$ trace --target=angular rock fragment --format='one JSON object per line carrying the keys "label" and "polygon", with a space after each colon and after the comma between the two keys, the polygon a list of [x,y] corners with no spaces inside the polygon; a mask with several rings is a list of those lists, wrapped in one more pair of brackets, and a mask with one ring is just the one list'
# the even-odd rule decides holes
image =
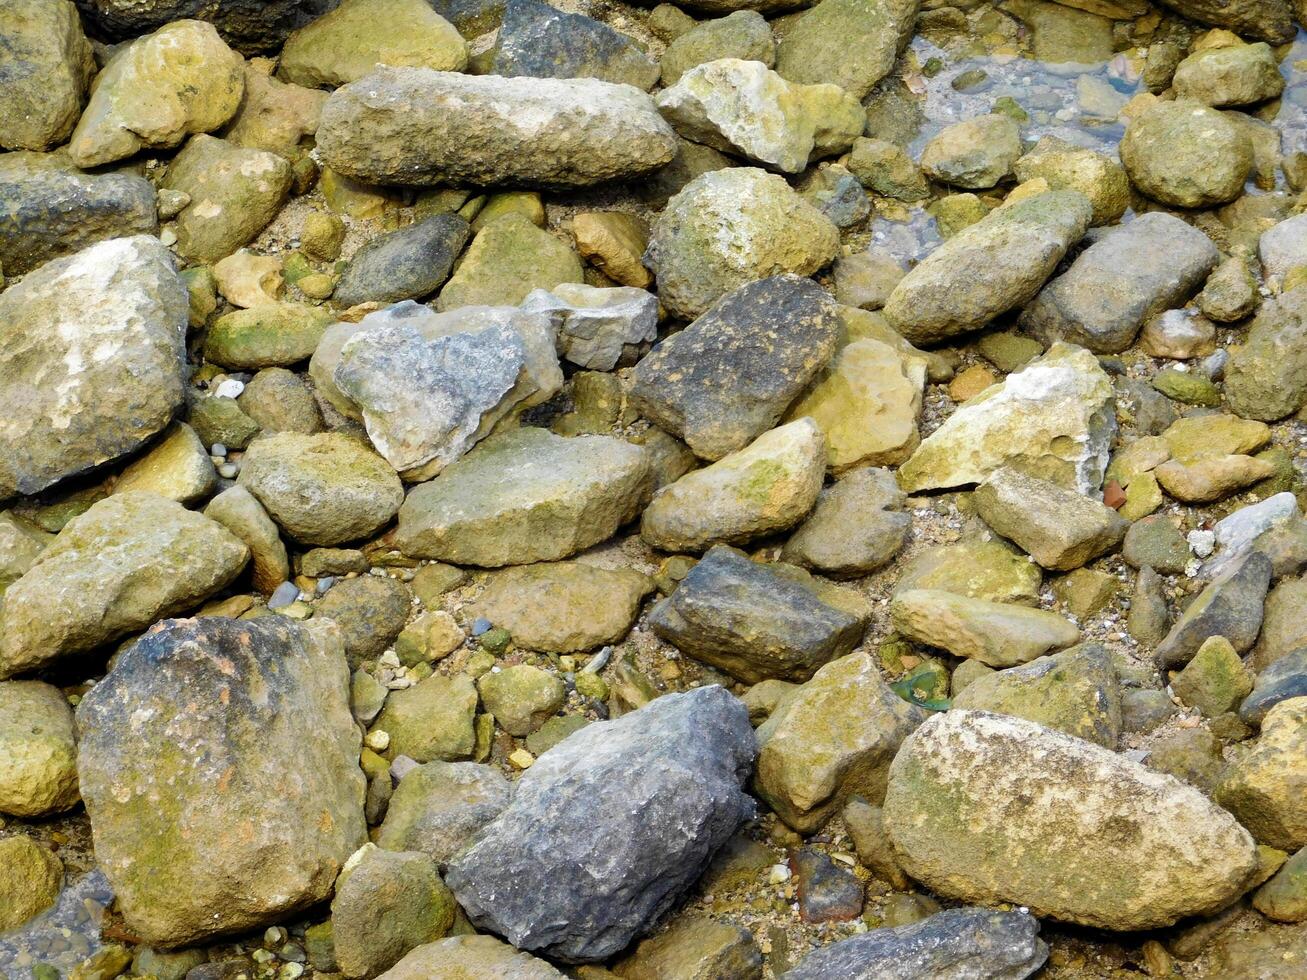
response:
{"label": "angular rock fragment", "polygon": [[338,306],[347,307],[366,302],[391,303],[428,296],[441,287],[447,279],[469,235],[468,223],[457,214],[441,214],[425,219],[407,227],[369,241],[352,256],[333,294],[333,300]]}
{"label": "angular rock fragment", "polygon": [[1024,549],[1044,568],[1061,571],[1076,569],[1116,547],[1124,536],[1129,524],[1111,508],[1076,491],[1005,468],[997,471],[977,487],[972,499],[979,515],[992,528]]}
{"label": "angular rock fragment", "polygon": [[1079,639],[1079,630],[1071,622],[1052,612],[968,597],[944,591],[916,588],[896,593],[890,607],[894,628],[909,639],[996,667],[1007,667],[1025,663],[1048,652],[1072,645]]}
{"label": "angular rock fragment", "polygon": [[1307,289],[1299,288],[1264,303],[1243,343],[1233,350],[1225,374],[1224,392],[1230,409],[1242,418],[1274,421],[1292,414],[1307,404]]}
{"label": "angular rock fragment", "polygon": [[37,818],[63,812],[75,806],[79,800],[77,776],[77,751],[72,712],[62,692],[51,685],[36,681],[2,681],[0,685],[0,812],[24,818]]}
{"label": "angular rock fragment", "polygon": [[821,493],[812,512],[788,539],[781,553],[782,560],[813,569],[835,578],[849,578],[861,576],[889,562],[908,540],[912,525],[911,516],[899,510],[907,498],[898,488],[890,471],[870,467],[851,471]]}
{"label": "angular rock fragment", "polygon": [[1272,564],[1264,554],[1252,552],[1213,580],[1188,606],[1157,649],[1155,655],[1159,666],[1168,667],[1186,664],[1208,638],[1219,635],[1229,641],[1237,652],[1246,652],[1256,639],[1262,625],[1264,605],[1272,574]]}
{"label": "angular rock fragment", "polygon": [[561,283],[548,289],[537,289],[528,294],[520,306],[523,311],[547,313],[558,324],[558,344],[562,356],[571,363],[594,371],[611,371],[627,351],[637,349],[638,345],[654,341],[657,337],[658,309],[657,297],[648,291],[631,287],[602,288],[579,283]]}
{"label": "angular rock fragment", "polygon": [[442,868],[478,832],[502,812],[512,796],[512,785],[496,768],[475,763],[434,761],[418,767],[406,775],[395,788],[376,840],[378,846],[394,851],[422,851]]}
{"label": "angular rock fragment", "polygon": [[[864,99],[880,80],[890,73],[899,53],[910,40],[919,6],[919,0],[824,0],[800,16],[784,34],[777,49],[776,64],[778,73],[794,83],[834,83],[858,99]],[[837,37],[840,43],[830,43]]]}
{"label": "angular rock fragment", "polygon": [[1280,702],[1267,713],[1262,722],[1260,738],[1224,772],[1213,798],[1244,825],[1259,842],[1283,850],[1294,851],[1307,845],[1307,795],[1301,789],[1307,781],[1307,698],[1299,697]]}

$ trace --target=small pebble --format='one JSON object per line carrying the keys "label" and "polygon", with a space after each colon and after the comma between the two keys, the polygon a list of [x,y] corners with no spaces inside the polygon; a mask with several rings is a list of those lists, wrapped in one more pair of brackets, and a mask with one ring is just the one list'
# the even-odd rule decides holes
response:
{"label": "small pebble", "polygon": [[269,609],[280,609],[288,606],[297,600],[300,594],[299,588],[292,582],[287,581],[282,583],[274,590],[267,603]]}

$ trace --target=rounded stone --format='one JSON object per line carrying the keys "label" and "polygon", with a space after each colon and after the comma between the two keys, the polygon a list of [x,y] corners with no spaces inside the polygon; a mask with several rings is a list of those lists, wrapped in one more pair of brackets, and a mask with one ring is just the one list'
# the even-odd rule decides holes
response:
{"label": "rounded stone", "polygon": [[1254,163],[1252,143],[1243,131],[1219,112],[1192,100],[1183,99],[1172,102],[1160,102],[1131,121],[1120,144],[1121,158],[1132,183],[1144,194],[1162,203],[1185,208],[1209,207],[1230,202],[1241,195]]}

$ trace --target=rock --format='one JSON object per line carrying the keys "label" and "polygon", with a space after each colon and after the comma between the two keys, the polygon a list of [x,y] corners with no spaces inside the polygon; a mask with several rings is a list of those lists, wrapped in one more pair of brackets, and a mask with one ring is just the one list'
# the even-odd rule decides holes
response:
{"label": "rock", "polygon": [[1040,139],[1036,146],[1017,160],[1013,167],[1014,176],[1020,183],[1043,178],[1051,190],[1073,190],[1081,192],[1090,200],[1093,211],[1091,222],[1093,226],[1113,225],[1120,220],[1128,205],[1130,188],[1128,178],[1119,163],[1104,154],[1070,144],[1051,134]]}
{"label": "rock", "polygon": [[524,663],[485,673],[477,682],[482,702],[504,731],[518,737],[524,737],[537,729],[550,717],[560,710],[566,699],[566,690],[562,679],[539,668]]}
{"label": "rock", "polygon": [[[743,448],[773,426],[832,356],[841,327],[833,302],[816,284],[790,274],[761,279],[728,293],[687,328],[660,343],[634,370],[630,397],[636,410],[669,432],[685,440],[699,457],[716,460]],[[740,378],[749,378],[747,388],[739,385]]]}
{"label": "rock", "polygon": [[1176,730],[1151,744],[1146,761],[1149,768],[1168,774],[1198,788],[1210,796],[1218,780],[1223,763],[1221,741],[1208,730],[1201,728]]}
{"label": "rock", "polygon": [[288,82],[312,88],[335,88],[363,78],[379,65],[429,69],[445,72],[461,72],[467,65],[469,47],[453,25],[422,0],[343,0],[339,6],[294,32],[284,44],[277,73]]}
{"label": "rock", "polygon": [[705,468],[691,472],[657,492],[641,519],[641,537],[651,546],[666,551],[702,551],[716,543],[739,544],[795,526],[811,511],[821,489],[826,463],[823,435],[811,419],[801,419],[764,433],[746,447]]}
{"label": "rock", "polygon": [[1079,640],[1079,631],[1074,624],[1052,612],[967,597],[939,590],[915,588],[895,593],[890,609],[893,627],[908,639],[945,650],[956,656],[973,658],[994,667],[1007,667],[1025,663],[1050,651],[1070,646]]}
{"label": "rock", "polygon": [[1124,536],[1129,524],[1113,510],[1098,501],[1044,480],[1033,478],[1018,471],[1005,468],[992,473],[976,490],[972,498],[977,513],[992,528],[1024,549],[1044,568],[1061,571],[1076,569],[1115,548]]}
{"label": "rock", "polygon": [[812,86],[790,83],[760,62],[724,58],[691,67],[672,85],[655,98],[659,110],[681,136],[789,173],[801,173],[811,158],[845,150],[861,132],[864,117],[854,97],[830,85]]}
{"label": "rock", "polygon": [[[799,16],[783,36],[777,50],[777,71],[788,80],[799,83],[829,83],[837,85],[858,99],[864,99],[882,78],[889,74],[899,53],[910,41],[919,5],[917,0],[824,0],[811,10]],[[832,38],[840,38],[842,43],[830,44]]]}
{"label": "rock", "polygon": [[1170,214],[1155,211],[1111,230],[1077,258],[1068,271],[1050,282],[1021,314],[1021,327],[1047,344],[1060,339],[1085,346],[1096,353],[1118,353],[1130,345],[1144,322],[1186,302],[1198,289],[1220,260],[1217,248],[1205,234]]}
{"label": "rock", "polygon": [[826,662],[850,652],[861,641],[866,616],[853,611],[846,599],[841,606],[791,572],[793,566],[757,564],[726,546],[715,546],[687,574],[676,590],[653,609],[648,623],[656,634],[691,656],[750,684],[770,678],[805,681]]}
{"label": "rock", "polygon": [[6,589],[0,624],[0,678],[43,666],[69,654],[83,652],[145,628],[160,618],[187,611],[232,581],[244,566],[250,553],[243,543],[218,524],[154,493],[120,493],[101,500],[70,521],[29,572]]}
{"label": "rock", "polygon": [[1241,256],[1232,256],[1223,261],[1209,277],[1203,290],[1197,298],[1202,313],[1210,320],[1221,323],[1232,323],[1243,319],[1255,312],[1261,301],[1258,284],[1250,269],[1247,261]]}
{"label": "rock", "polygon": [[654,484],[648,452],[623,440],[602,436],[558,437],[540,429],[526,428],[489,438],[430,482],[414,488],[400,510],[398,544],[405,555],[487,567],[557,560],[605,540],[642,511]]}
{"label": "rock", "polygon": [[7,931],[16,929],[54,905],[62,888],[64,876],[63,864],[55,854],[24,833],[0,839],[0,930]]}
{"label": "rock", "polygon": [[29,570],[49,544],[55,537],[34,524],[7,511],[0,511],[0,593]]}
{"label": "rock", "polygon": [[658,303],[655,294],[631,287],[600,288],[580,283],[565,282],[546,289],[537,289],[528,294],[521,305],[522,310],[547,313],[558,325],[558,342],[563,357],[573,364],[595,371],[611,371],[626,352],[657,339]]}
{"label": "rock", "polygon": [[356,252],[345,269],[333,295],[333,300],[338,306],[349,307],[366,302],[390,303],[429,296],[444,284],[469,235],[467,221],[455,214],[439,214],[425,219],[403,229],[372,239]]}
{"label": "rock", "polygon": [[1228,29],[1236,33],[1279,44],[1287,42],[1294,34],[1290,5],[1286,0],[1163,0],[1165,5],[1196,21]]}
{"label": "rock", "polygon": [[0,104],[0,149],[44,151],[66,141],[82,110],[87,87],[95,68],[91,47],[84,34],[75,6],[65,0],[17,0],[0,13],[0,42],[7,54],[6,80]]}
{"label": "rock", "polygon": [[1131,524],[1125,535],[1121,556],[1132,566],[1141,569],[1146,566],[1164,574],[1181,574],[1193,557],[1185,538],[1172,519],[1163,515],[1143,518]]}
{"label": "rock", "polygon": [[[891,141],[880,139],[858,138],[854,142],[848,162],[848,168],[864,187],[878,194],[907,202],[926,200],[930,195],[929,185],[922,173],[903,148]],[[899,267],[897,278],[902,278],[902,269]]]}
{"label": "rock", "polygon": [[524,215],[515,213],[504,215],[483,227],[472,241],[453,275],[440,292],[437,308],[442,311],[473,305],[519,305],[535,288],[551,289],[562,283],[581,283],[583,276],[580,260],[572,249],[545,230],[538,228]]}
{"label": "rock", "polygon": [[476,745],[474,719],[478,698],[476,687],[466,674],[447,676],[437,674],[419,682],[413,687],[392,692],[374,723],[373,730],[385,731],[390,737],[388,756],[396,757],[403,755],[424,763],[440,760],[450,762],[470,758]]}
{"label": "rock", "polygon": [[1076,191],[1055,191],[1028,198],[996,210],[939,246],[900,281],[885,304],[885,314],[896,330],[914,344],[932,344],[952,336],[987,325],[1000,315],[1025,304],[1035,296],[1071,246],[1082,237],[1093,214],[1088,198]]}
{"label": "rock", "polygon": [[1292,852],[1307,845],[1307,797],[1300,791],[1307,776],[1307,698],[1297,697],[1280,702],[1267,713],[1262,722],[1261,735],[1247,752],[1242,754],[1227,768],[1214,796],[1215,801],[1233,814],[1260,843]]}
{"label": "rock", "polygon": [[262,437],[251,444],[244,457],[239,482],[253,494],[288,535],[305,544],[335,545],[371,536],[394,517],[403,499],[403,488],[392,467],[356,439],[336,432],[313,435],[286,432]]}
{"label": "rock", "polygon": [[649,231],[647,225],[639,216],[619,211],[603,212],[582,212],[575,215],[572,225],[577,250],[584,259],[614,281],[626,286],[645,289],[654,281],[652,275],[642,262],[642,256],[648,244]]}
{"label": "rock", "polygon": [[205,445],[221,444],[230,449],[244,449],[260,431],[260,426],[246,415],[233,398],[212,396],[195,398],[190,407],[188,420]]}
{"label": "rock", "polygon": [[646,94],[593,79],[549,79],[472,76],[414,68],[383,68],[333,93],[325,105],[316,140],[323,162],[346,176],[369,183],[433,185],[464,182],[484,186],[515,185],[552,188],[583,187],[610,180],[640,176],[671,162],[677,150],[676,137]]}
{"label": "rock", "polygon": [[1103,647],[1092,643],[1078,646],[1055,655],[1038,658],[1024,665],[990,673],[976,679],[954,695],[952,707],[979,710],[1018,717],[1115,750],[1122,727],[1121,692],[1112,662]]}
{"label": "rock", "polygon": [[156,233],[158,225],[154,190],[145,179],[125,174],[85,174],[55,167],[25,166],[22,158],[30,155],[18,153],[0,156],[0,262],[8,275],[22,275],[50,260],[76,252],[107,239]]}
{"label": "rock", "polygon": [[902,548],[910,537],[912,525],[911,516],[901,511],[905,498],[888,470],[868,467],[851,471],[833,485],[822,490],[812,511],[786,542],[781,553],[782,560],[818,571],[833,578],[853,578],[862,576],[888,563]]}
{"label": "rock", "polygon": [[245,487],[236,485],[215,496],[204,510],[204,515],[220,524],[246,544],[251,553],[252,583],[257,591],[269,596],[280,584],[290,579],[291,571],[287,552],[275,523],[253,495]]}
{"label": "rock", "polygon": [[1300,697],[1307,697],[1307,647],[1302,647],[1278,659],[1256,675],[1255,686],[1239,707],[1239,716],[1248,724],[1260,725],[1271,708],[1283,701]]}
{"label": "rock", "polygon": [[776,44],[770,27],[763,16],[755,10],[738,10],[725,17],[694,24],[684,33],[671,40],[660,61],[661,80],[664,87],[671,87],[689,70],[699,65],[725,58],[762,63],[767,69],[775,66]]}
{"label": "rock", "polygon": [[1039,922],[1033,916],[1017,912],[997,912],[980,908],[956,908],[935,913],[920,921],[898,927],[877,929],[820,947],[805,957],[796,967],[782,975],[783,980],[906,980],[929,977],[1017,978],[1033,975],[1048,957],[1048,947],[1038,938]]}
{"label": "rock", "polygon": [[1300,216],[1295,216],[1275,224],[1263,232],[1258,240],[1258,255],[1266,278],[1283,287],[1293,269],[1307,263],[1307,251],[1302,242],[1304,228],[1307,224]]}
{"label": "rock", "polygon": [[841,818],[856,850],[858,861],[878,878],[897,890],[904,891],[910,887],[909,881],[895,859],[883,823],[881,807],[870,804],[859,796],[852,796],[841,812]]}
{"label": "rock", "polygon": [[1233,350],[1225,374],[1224,393],[1231,411],[1244,418],[1274,421],[1292,414],[1307,404],[1307,322],[1307,290],[1298,289],[1288,292],[1263,304],[1243,344]]}
{"label": "rock", "polygon": [[[967,710],[952,710],[932,718],[907,739],[891,767],[883,815],[896,852],[909,874],[940,894],[965,901],[1010,902],[1057,920],[1116,930],[1134,930],[1169,925],[1185,916],[1218,911],[1239,895],[1258,864],[1251,836],[1200,792],[1101,747],[1024,720]],[[1010,800],[1023,793],[1031,803],[1014,810]]]}
{"label": "rock", "polygon": [[394,642],[395,651],[402,663],[408,666],[416,666],[422,662],[443,659],[463,645],[467,636],[451,615],[443,610],[431,610],[421,614],[402,630]]}
{"label": "rock", "polygon": [[[1230,977],[1239,980],[1293,980],[1295,973],[1299,973],[1307,957],[1301,951],[1302,942],[1307,936],[1307,926],[1271,925],[1258,932],[1249,934],[1237,929],[1220,937],[1212,956],[1214,967]],[[1212,932],[1203,933],[1204,947],[1210,942]],[[1235,905],[1234,913],[1246,911],[1246,905]],[[1220,926],[1228,926],[1230,922],[1223,917]]]}
{"label": "rock", "polygon": [[275,256],[261,256],[242,249],[215,263],[211,271],[218,292],[234,307],[247,308],[277,301],[282,291],[284,281],[282,258]]}
{"label": "rock", "polygon": [[323,431],[325,427],[315,394],[298,374],[281,367],[261,369],[246,385],[244,390],[237,400],[237,406],[267,434],[284,431],[312,434]]}
{"label": "rock", "polygon": [[662,980],[673,977],[689,980],[710,980],[715,977],[729,977],[735,980],[762,980],[763,957],[751,933],[744,928],[699,915],[683,914],[677,916],[666,930],[640,942],[629,956],[615,964],[613,973],[624,980]]}
{"label": "rock", "polygon": [[1203,49],[1193,52],[1179,64],[1172,82],[1177,98],[1191,99],[1212,107],[1244,106],[1275,98],[1283,91],[1285,84],[1275,55],[1266,43],[1255,43]]}
{"label": "rock", "polygon": [[566,13],[538,0],[508,0],[493,52],[491,75],[526,76],[545,78],[594,78],[613,83],[625,83],[644,90],[650,89],[659,78],[659,67],[632,38],[600,21],[577,13]]}
{"label": "rock", "polygon": [[1185,704],[1197,708],[1208,718],[1213,718],[1237,708],[1253,689],[1253,675],[1245,666],[1229,641],[1220,636],[1213,636],[1204,641],[1192,659],[1172,680],[1171,687],[1176,696]]}
{"label": "rock", "polygon": [[945,127],[925,146],[921,156],[921,167],[930,177],[942,183],[970,190],[992,188],[1011,173],[1014,165],[1022,153],[1020,130],[1016,121],[1003,114],[990,114],[976,117]]}
{"label": "rock", "polygon": [[1288,859],[1276,875],[1255,893],[1252,901],[1255,908],[1271,919],[1284,922],[1307,922],[1307,847],[1300,850]]}
{"label": "rock", "polygon": [[1212,354],[1215,350],[1216,329],[1214,324],[1198,311],[1191,309],[1176,309],[1167,311],[1147,321],[1139,337],[1140,349],[1152,357],[1187,360]]}
{"label": "rock", "polygon": [[56,687],[37,681],[0,681],[0,812],[24,818],[38,818],[70,810],[79,800],[76,766],[77,753],[72,712],[63,694]]}
{"label": "rock", "polygon": [[134,41],[117,53],[99,74],[88,103],[70,139],[69,150],[74,164],[85,169],[125,159],[144,149],[169,149],[180,145],[188,135],[212,132],[230,120],[239,107],[244,89],[244,63],[240,55],[228,48],[211,25],[198,21],[179,20]]}
{"label": "rock", "polygon": [[311,356],[333,319],[329,311],[305,304],[291,303],[270,303],[243,310],[236,310],[218,317],[206,333],[204,355],[206,360],[229,368],[250,370],[299,364]]}
{"label": "rock", "polygon": [[803,834],[817,830],[855,794],[877,804],[883,799],[888,767],[904,738],[926,719],[926,711],[903,700],[887,686],[869,654],[852,654],[826,664],[774,711],[757,733],[760,748],[755,779],[758,794],[788,826]]}
{"label": "rock", "polygon": [[1207,207],[1232,201],[1241,194],[1253,164],[1253,145],[1244,132],[1219,112],[1187,98],[1171,102],[1159,102],[1130,120],[1120,146],[1122,162],[1133,184],[1144,194],[1164,204],[1188,208]]}
{"label": "rock", "polygon": [[544,961],[517,950],[491,936],[470,934],[455,936],[416,948],[377,980],[459,980],[468,976],[493,976],[502,980],[563,980],[564,975]]}
{"label": "rock", "polygon": [[1218,576],[1190,603],[1156,651],[1158,666],[1167,667],[1182,665],[1191,660],[1205,641],[1214,636],[1224,637],[1238,653],[1246,652],[1252,645],[1262,625],[1264,602],[1271,579],[1272,569],[1270,560],[1260,553],[1254,552]]}
{"label": "rock", "polygon": [[552,653],[569,653],[589,650],[624,639],[637,618],[644,597],[654,590],[650,578],[629,568],[608,569],[572,562],[559,562],[508,569],[491,577],[486,589],[472,607],[473,614],[510,631],[517,646]]}
{"label": "rock", "polygon": [[950,545],[938,545],[923,551],[904,566],[895,589],[896,593],[916,589],[942,590],[964,596],[996,602],[1012,602],[1031,606],[1038,605],[1042,580],[1041,568],[1005,541],[974,538]]}
{"label": "rock", "polygon": [[19,373],[0,392],[0,497],[38,492],[59,480],[123,456],[164,428],[182,402],[187,298],[168,253],[156,239],[138,236],[103,242],[43,266],[0,295],[0,363]]}
{"label": "rock", "polygon": [[1215,383],[1206,377],[1169,367],[1158,372],[1152,380],[1153,387],[1170,399],[1184,404],[1212,408],[1218,407],[1221,403],[1221,394]]}
{"label": "rock", "polygon": [[898,472],[900,486],[909,493],[925,489],[954,487],[981,482],[1003,466],[1014,466],[1085,494],[1095,493],[1101,484],[1115,427],[1115,398],[1111,381],[1088,351],[1058,342],[1044,355],[960,407],[919,446]]}
{"label": "rock", "polygon": [[832,222],[790,188],[782,177],[754,168],[729,168],[708,172],[690,181],[668,204],[655,222],[645,260],[658,278],[660,302],[673,314],[689,320],[704,313],[721,297],[755,280],[783,273],[809,276],[834,258],[839,248],[839,231]]}
{"label": "rock", "polygon": [[442,867],[487,824],[500,814],[511,798],[512,784],[493,767],[467,762],[448,763],[436,761],[420,766],[406,775],[395,789],[376,839],[378,846],[392,851],[421,851]]}
{"label": "rock", "polygon": [[240,50],[250,53],[273,51],[281,45],[288,32],[330,5],[322,0],[214,0],[197,9],[194,0],[75,0],[89,21],[112,39],[129,38],[154,29],[181,17],[197,15],[214,24],[225,39]]}
{"label": "rock", "polygon": [[374,977],[390,968],[411,950],[445,936],[454,922],[457,904],[429,859],[421,853],[384,851],[369,843],[362,846],[345,864],[337,881],[331,907],[332,938],[336,961],[346,978]]}
{"label": "rock", "polygon": [[[474,925],[499,932],[520,949],[539,951],[570,963],[607,959],[653,925],[703,872],[714,853],[754,812],[754,804],[741,789],[757,750],[745,707],[720,687],[708,686],[683,694],[669,694],[616,721],[590,724],[544,754],[519,778],[512,802],[451,864],[446,879]],[[595,832],[575,834],[578,819]]]}
{"label": "rock", "polygon": [[219,138],[201,134],[191,138],[170,165],[163,184],[165,188],[187,194],[191,201],[177,216],[178,253],[197,262],[214,262],[232,253],[255,238],[276,215],[286,200],[292,184],[292,169],[285,159],[267,151],[240,147]]}
{"label": "rock", "polygon": [[213,937],[260,928],[327,898],[343,862],[366,839],[363,815],[364,778],[358,768],[360,741],[348,708],[348,674],[339,640],[330,629],[308,628],[275,615],[245,622],[216,617],[163,622],[120,655],[112,671],[81,701],[76,714],[80,733],[79,776],[95,840],[97,863],[109,881],[128,927],[146,943],[166,947],[193,945]]}
{"label": "rock", "polygon": [[849,870],[824,853],[806,847],[790,852],[787,863],[792,875],[800,919],[807,923],[843,922],[858,918],[862,911],[865,898],[862,882]]}
{"label": "rock", "polygon": [[330,588],[316,608],[315,616],[332,619],[339,627],[344,651],[352,667],[361,661],[377,658],[394,643],[406,623],[412,605],[413,593],[404,583],[382,576],[367,575],[340,581]]}
{"label": "rock", "polygon": [[[307,151],[306,140],[316,132],[327,93],[286,83],[269,76],[254,66],[247,63],[245,70],[245,94],[240,109],[219,135],[237,146],[264,150],[275,153],[293,163],[301,160]],[[314,254],[308,244],[313,237],[306,233],[301,236],[309,253]]]}
{"label": "rock", "polygon": [[134,461],[121,472],[113,487],[113,493],[137,491],[151,492],[185,504],[194,504],[212,495],[217,481],[217,475],[207,450],[192,429],[184,423],[173,423],[147,453]]}

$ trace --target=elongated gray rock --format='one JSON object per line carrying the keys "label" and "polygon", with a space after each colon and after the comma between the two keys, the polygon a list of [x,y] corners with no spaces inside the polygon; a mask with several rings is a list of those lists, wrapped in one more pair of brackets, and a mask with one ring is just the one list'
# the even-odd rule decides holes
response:
{"label": "elongated gray rock", "polygon": [[91,24],[113,40],[127,39],[155,29],[178,18],[195,17],[212,22],[227,42],[246,54],[275,51],[291,31],[333,6],[336,0],[75,0]]}
{"label": "elongated gray rock", "polygon": [[1043,568],[1070,572],[1118,546],[1130,525],[1116,511],[1097,500],[1077,492],[1005,467],[997,471],[976,489],[972,499],[978,514],[993,529],[1026,550]]}
{"label": "elongated gray rock", "polygon": [[45,265],[0,295],[0,416],[0,497],[37,492],[64,478],[130,453],[169,423],[183,400],[188,297],[167,249],[155,238],[141,236],[109,240]]}
{"label": "elongated gray rock", "polygon": [[1259,864],[1254,840],[1232,817],[1195,788],[1092,743],[1014,717],[957,709],[936,715],[906,739],[892,765],[882,816],[896,854],[907,873],[940,895],[976,903],[1012,902],[1041,916],[1120,932],[1167,926],[1184,917],[1218,911],[1240,895]]}
{"label": "elongated gray rock", "polygon": [[329,897],[343,863],[366,839],[363,805],[365,779],[358,765],[361,738],[349,712],[349,675],[341,642],[332,625],[305,627],[279,616],[246,621],[217,617],[163,622],[121,655],[113,670],[80,703],[77,713],[80,734],[79,777],[93,832],[97,863],[111,883],[118,906],[132,931],[150,945],[179,946],[263,926]]}
{"label": "elongated gray rock", "polygon": [[648,96],[636,88],[592,79],[551,79],[474,76],[412,68],[381,68],[364,78],[334,91],[324,106],[316,140],[322,160],[341,174],[369,183],[424,185],[467,183],[486,186],[512,185],[551,188],[581,187],[647,173],[671,162],[677,150],[677,139]]}
{"label": "elongated gray rock", "polygon": [[592,962],[610,957],[650,928],[700,876],[715,853],[754,812],[754,803],[742,789],[758,750],[744,703],[715,685],[664,696],[617,720],[588,725],[545,753],[517,782],[512,802],[451,864],[445,878],[474,925],[501,934],[517,948],[569,962]]}
{"label": "elongated gray rock", "polygon": [[338,306],[347,307],[366,302],[394,302],[420,298],[434,293],[447,280],[457,258],[469,236],[469,226],[463,218],[455,214],[438,214],[394,232],[370,240],[352,256],[333,294],[333,300]]}

